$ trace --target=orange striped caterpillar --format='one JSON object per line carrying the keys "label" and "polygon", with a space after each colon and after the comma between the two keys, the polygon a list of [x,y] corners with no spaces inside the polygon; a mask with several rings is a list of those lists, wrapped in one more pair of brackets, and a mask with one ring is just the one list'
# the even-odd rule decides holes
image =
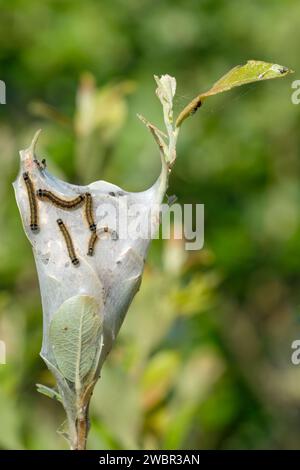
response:
{"label": "orange striped caterpillar", "polygon": [[96,243],[98,239],[96,232],[93,232],[91,235],[88,246],[88,251],[87,255],[89,256],[93,256],[94,252],[94,248]]}
{"label": "orange striped caterpillar", "polygon": [[49,201],[56,206],[62,209],[68,210],[75,209],[80,206],[83,202],[85,198],[85,196],[84,195],[80,195],[72,199],[68,200],[63,199],[57,196],[53,193],[49,191],[40,189],[38,189],[36,193],[37,197],[42,200],[47,200]]}
{"label": "orange striped caterpillar", "polygon": [[96,230],[96,225],[94,221],[93,210],[93,202],[92,197],[90,193],[85,193],[85,201],[86,199],[85,208],[85,213],[89,228],[92,232],[95,232]]}
{"label": "orange striped caterpillar", "polygon": [[76,256],[72,240],[68,230],[62,220],[63,219],[57,219],[57,223],[64,237],[68,252],[70,258],[73,265],[79,265],[79,261],[77,257]]}
{"label": "orange striped caterpillar", "polygon": [[24,183],[25,181],[28,196],[30,209],[30,228],[33,232],[37,232],[39,230],[38,219],[38,214],[37,201],[35,195],[34,186],[29,176],[28,172],[24,172],[23,175]]}

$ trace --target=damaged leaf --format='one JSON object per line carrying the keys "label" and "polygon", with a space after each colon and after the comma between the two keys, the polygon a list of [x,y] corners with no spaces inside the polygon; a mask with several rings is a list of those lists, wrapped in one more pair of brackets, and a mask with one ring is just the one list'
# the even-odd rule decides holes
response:
{"label": "damaged leaf", "polygon": [[176,127],[179,127],[185,119],[196,111],[203,103],[206,98],[232,89],[232,88],[246,84],[263,80],[283,77],[290,73],[293,73],[293,71],[284,66],[255,60],[249,60],[246,64],[237,66],[232,69],[212,86],[208,91],[199,95],[188,104],[179,115],[176,121]]}

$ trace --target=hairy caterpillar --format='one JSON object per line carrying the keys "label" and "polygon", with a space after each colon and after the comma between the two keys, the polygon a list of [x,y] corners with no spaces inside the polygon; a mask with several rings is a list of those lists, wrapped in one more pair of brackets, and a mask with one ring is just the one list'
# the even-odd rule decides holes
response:
{"label": "hairy caterpillar", "polygon": [[30,228],[33,232],[37,232],[39,230],[38,219],[38,214],[37,201],[35,195],[34,186],[29,176],[28,172],[24,172],[23,175],[24,183],[25,181],[28,196],[30,209]]}
{"label": "hairy caterpillar", "polygon": [[[88,251],[87,255],[92,256],[93,256],[94,252],[94,248],[96,243],[99,238],[99,237],[96,232],[93,232],[90,238],[88,246]],[[108,228],[107,226],[106,226],[99,229],[99,235],[103,233],[110,233],[113,240],[117,240],[118,239],[118,235],[116,231]]]}
{"label": "hairy caterpillar", "polygon": [[94,248],[96,243],[98,239],[96,232],[93,232],[91,235],[88,246],[88,250],[87,255],[92,256],[93,256],[94,252]]}
{"label": "hairy caterpillar", "polygon": [[38,189],[36,193],[38,198],[42,200],[46,200],[45,199],[49,201],[56,206],[62,209],[68,210],[73,209],[75,209],[80,206],[83,202],[85,198],[85,196],[84,195],[80,195],[74,198],[69,200],[63,199],[57,196],[53,193],[49,191],[40,189]]}
{"label": "hairy caterpillar", "polygon": [[94,221],[93,210],[93,204],[92,195],[89,193],[85,193],[85,213],[89,228],[92,232],[95,232],[96,230],[96,225]]}
{"label": "hairy caterpillar", "polygon": [[68,252],[70,258],[73,265],[79,265],[79,261],[77,257],[76,256],[72,240],[68,230],[62,220],[63,219],[57,219],[57,223],[64,237]]}

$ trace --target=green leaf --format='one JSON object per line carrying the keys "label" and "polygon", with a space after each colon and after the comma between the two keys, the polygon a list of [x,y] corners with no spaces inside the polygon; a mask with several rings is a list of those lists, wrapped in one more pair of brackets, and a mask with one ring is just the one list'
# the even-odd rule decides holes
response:
{"label": "green leaf", "polygon": [[58,368],[65,378],[79,386],[84,378],[89,372],[93,366],[96,357],[102,329],[101,313],[97,302],[95,298],[87,295],[79,295],[71,298],[64,302],[54,315],[50,325],[50,330],[49,335],[54,355]]}
{"label": "green leaf", "polygon": [[293,73],[293,71],[281,65],[264,62],[261,61],[249,60],[246,64],[237,66],[232,69],[212,86],[208,91],[199,95],[188,104],[179,115],[176,122],[176,127],[179,127],[185,119],[196,111],[208,97],[220,93],[230,90],[235,87],[254,82],[286,76],[289,73]]}
{"label": "green leaf", "polygon": [[56,400],[60,402],[62,402],[62,400],[60,394],[55,390],[42,384],[36,384],[37,390],[40,393],[48,397]]}

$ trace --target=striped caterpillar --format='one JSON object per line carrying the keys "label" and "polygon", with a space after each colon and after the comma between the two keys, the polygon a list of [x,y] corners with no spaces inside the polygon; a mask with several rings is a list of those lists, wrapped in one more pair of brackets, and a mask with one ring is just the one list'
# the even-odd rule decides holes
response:
{"label": "striped caterpillar", "polygon": [[63,219],[57,219],[57,223],[64,237],[68,252],[69,256],[71,260],[72,264],[76,266],[79,265],[79,261],[76,255],[71,237],[68,230],[62,220]]}
{"label": "striped caterpillar", "polygon": [[[88,251],[87,255],[92,256],[93,256],[94,252],[94,248],[96,243],[99,238],[99,237],[96,232],[93,232],[90,238],[88,246]],[[110,230],[107,226],[100,229],[99,230],[99,235],[103,233],[110,233],[113,240],[117,240],[118,239],[118,235],[116,231],[111,229]]]}
{"label": "striped caterpillar", "polygon": [[33,232],[37,232],[39,230],[38,219],[38,212],[37,201],[35,195],[34,186],[29,176],[28,172],[24,172],[23,175],[24,183],[25,181],[27,191],[30,209],[30,228]]}
{"label": "striped caterpillar", "polygon": [[96,243],[98,239],[96,232],[93,232],[91,235],[88,246],[88,250],[87,255],[89,256],[93,256],[94,254],[94,248]]}
{"label": "striped caterpillar", "polygon": [[56,206],[62,209],[69,210],[78,208],[83,202],[85,198],[85,196],[84,195],[80,195],[74,198],[69,200],[63,199],[57,196],[53,193],[49,191],[40,189],[38,189],[36,193],[37,197],[42,200],[47,200]]}
{"label": "striped caterpillar", "polygon": [[93,202],[92,197],[90,193],[85,193],[85,213],[89,228],[92,232],[96,232],[96,225],[94,220],[93,211]]}

